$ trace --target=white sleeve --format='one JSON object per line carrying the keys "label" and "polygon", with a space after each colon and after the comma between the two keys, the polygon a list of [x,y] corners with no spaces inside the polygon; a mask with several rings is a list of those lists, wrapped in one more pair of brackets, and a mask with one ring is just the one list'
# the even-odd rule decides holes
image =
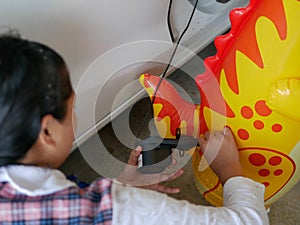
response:
{"label": "white sleeve", "polygon": [[168,195],[149,190],[121,185],[114,182],[112,187],[113,209],[113,220],[112,225],[162,225],[197,225],[202,224],[217,225],[232,225],[236,224],[241,225],[265,225],[269,224],[267,214],[264,205],[263,194],[264,196],[264,186],[247,178],[241,177],[235,177],[230,179],[225,183],[223,191],[224,203],[224,207],[216,207],[195,205],[183,200],[177,200],[168,196]]}

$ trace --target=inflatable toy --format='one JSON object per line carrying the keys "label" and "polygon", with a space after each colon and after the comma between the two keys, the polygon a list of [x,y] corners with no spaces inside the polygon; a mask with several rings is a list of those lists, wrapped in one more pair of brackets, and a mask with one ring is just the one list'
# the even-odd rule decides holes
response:
{"label": "inflatable toy", "polygon": [[[231,128],[235,136],[239,151],[241,162],[246,176],[251,178],[265,185],[265,205],[272,204],[290,190],[300,180],[300,61],[300,0],[251,0],[247,7],[235,9],[230,13],[231,29],[227,34],[215,38],[216,55],[205,59],[206,71],[195,78],[201,97],[200,106],[185,102],[167,80],[163,80],[156,94],[153,106],[156,126],[163,137],[175,137],[176,129],[180,128],[182,133],[196,137],[204,133],[208,130],[221,129],[225,125]],[[199,165],[203,160],[200,153],[196,151],[192,156],[195,181],[196,185],[204,198],[217,207],[222,205],[222,186],[217,177],[209,167],[201,169]],[[141,83],[151,98],[159,81],[160,77],[144,74],[140,78]]]}

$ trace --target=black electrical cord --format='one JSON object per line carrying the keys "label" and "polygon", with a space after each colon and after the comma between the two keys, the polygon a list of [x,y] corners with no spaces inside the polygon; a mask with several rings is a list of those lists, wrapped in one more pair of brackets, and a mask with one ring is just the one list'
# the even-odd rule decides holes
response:
{"label": "black electrical cord", "polygon": [[174,44],[175,40],[172,29],[171,22],[171,14],[172,2],[174,1],[170,0],[169,3],[168,12],[167,21],[169,33],[171,39]]}
{"label": "black electrical cord", "polygon": [[[157,92],[161,84],[164,79],[171,64],[171,63],[173,60],[178,47],[184,35],[187,31],[190,25],[194,14],[197,7],[198,1],[199,0],[196,0],[194,7],[187,24],[186,26],[179,37],[176,43],[173,51],[166,68],[165,69],[157,86],[152,99],[148,110],[144,118],[141,128],[137,134],[137,137],[139,137],[143,129],[144,128],[151,111],[151,109],[153,106]],[[169,12],[171,11],[172,0],[170,0],[169,8]],[[169,13],[167,14],[169,15]]]}

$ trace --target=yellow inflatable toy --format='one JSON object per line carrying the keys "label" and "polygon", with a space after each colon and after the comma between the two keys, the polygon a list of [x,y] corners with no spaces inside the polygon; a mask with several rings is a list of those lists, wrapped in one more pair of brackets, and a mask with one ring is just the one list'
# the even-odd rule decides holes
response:
{"label": "yellow inflatable toy", "polygon": [[[177,128],[181,129],[182,133],[196,137],[204,133],[208,130],[221,129],[225,125],[231,128],[236,138],[241,161],[245,175],[265,185],[265,204],[268,205],[277,200],[290,190],[300,179],[300,60],[300,0],[251,0],[247,7],[233,10],[230,15],[232,26],[231,30],[225,35],[216,38],[215,43],[218,51],[216,55],[205,60],[206,66],[206,72],[197,76],[195,80],[201,93],[201,105],[194,105],[184,101],[166,79],[162,82],[156,95],[153,107],[157,127],[163,137],[175,137]],[[222,206],[222,186],[217,177],[209,167],[203,167],[203,159],[197,150],[193,155],[193,164],[195,176],[195,182],[202,195],[212,204],[218,206]],[[145,74],[140,77],[140,81],[148,93],[152,97],[160,78]]]}

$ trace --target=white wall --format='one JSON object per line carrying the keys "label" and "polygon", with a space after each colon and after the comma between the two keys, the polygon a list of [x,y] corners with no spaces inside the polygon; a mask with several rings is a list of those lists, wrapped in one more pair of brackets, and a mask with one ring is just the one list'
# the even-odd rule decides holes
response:
{"label": "white wall", "polygon": [[[77,139],[85,140],[94,133],[96,129],[90,129],[96,125],[100,128],[108,122],[113,108],[120,112],[126,107],[126,100],[138,91],[138,86],[125,86],[137,78],[141,73],[150,72],[158,75],[165,69],[161,64],[149,61],[153,60],[167,62],[172,48],[166,22],[168,5],[168,1],[162,0],[62,0],[0,0],[0,28],[6,27],[17,29],[24,38],[45,43],[59,52],[65,60],[70,70],[72,83],[77,92],[78,112],[78,123]],[[178,52],[178,60],[181,64],[213,40],[215,36],[225,31],[229,26],[228,14],[231,8],[245,4],[248,0],[232,0],[227,4],[218,4],[213,0],[201,8],[202,12],[197,10],[190,28],[182,44],[192,52]],[[192,5],[186,0],[174,0],[172,11],[172,24],[175,35],[179,35],[186,23],[192,10]],[[115,102],[116,97],[124,87],[126,88],[118,99],[118,103]]]}

